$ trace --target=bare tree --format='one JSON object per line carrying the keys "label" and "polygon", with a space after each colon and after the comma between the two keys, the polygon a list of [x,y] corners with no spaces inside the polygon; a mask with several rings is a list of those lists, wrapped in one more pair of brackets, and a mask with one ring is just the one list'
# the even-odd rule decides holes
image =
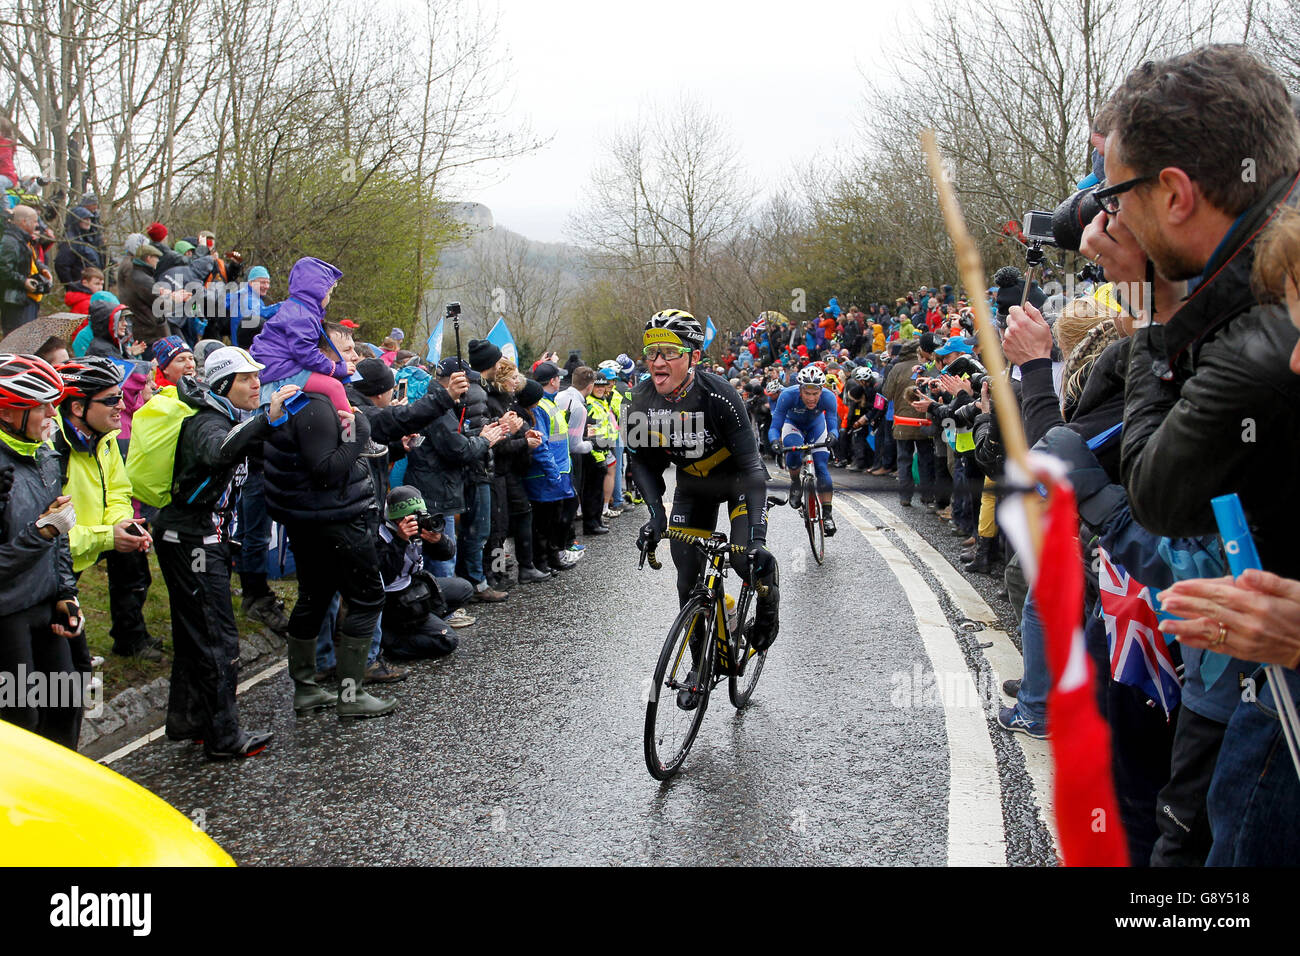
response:
{"label": "bare tree", "polygon": [[696,101],[685,97],[671,108],[659,110],[613,136],[606,145],[604,159],[595,167],[583,209],[571,220],[570,231],[591,252],[590,265],[598,271],[613,271],[632,283],[646,310],[671,304],[693,311],[708,307],[710,257],[741,227],[751,202],[751,189],[747,184],[728,130],[720,119]]}
{"label": "bare tree", "polygon": [[1246,43],[1254,46],[1281,74],[1292,92],[1300,93],[1300,0],[1259,0],[1246,0],[1244,19],[1243,38]]}

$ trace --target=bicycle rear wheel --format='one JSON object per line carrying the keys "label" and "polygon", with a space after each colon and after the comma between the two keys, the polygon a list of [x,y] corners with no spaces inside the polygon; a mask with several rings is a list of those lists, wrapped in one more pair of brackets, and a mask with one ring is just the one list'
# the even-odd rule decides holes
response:
{"label": "bicycle rear wheel", "polygon": [[[707,708],[711,686],[710,673],[714,638],[711,625],[711,607],[704,597],[693,597],[678,614],[664,643],[655,669],[646,710],[644,733],[644,750],[647,768],[652,776],[659,780],[666,780],[673,776],[682,766],[699,730]],[[694,667],[697,673],[693,686],[699,690],[698,704],[692,710],[683,710],[678,706],[677,692],[687,686],[687,674]],[[690,647],[692,640],[697,641],[698,661],[693,663]]]}
{"label": "bicycle rear wheel", "polygon": [[817,493],[814,489],[806,492],[805,505],[805,522],[808,533],[813,555],[819,566],[824,563],[824,531],[822,521],[822,507]]}
{"label": "bicycle rear wheel", "polygon": [[756,652],[749,646],[748,636],[752,630],[756,614],[754,591],[745,586],[738,603],[737,626],[738,636],[737,641],[738,649],[737,660],[741,662],[741,675],[729,677],[728,690],[732,704],[739,710],[744,709],[748,704],[756,687],[766,659],[766,651]]}

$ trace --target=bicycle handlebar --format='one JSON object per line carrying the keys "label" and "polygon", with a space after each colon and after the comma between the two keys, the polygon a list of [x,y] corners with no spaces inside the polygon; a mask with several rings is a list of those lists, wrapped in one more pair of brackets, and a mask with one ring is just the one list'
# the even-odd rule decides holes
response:
{"label": "bicycle handlebar", "polygon": [[[747,553],[747,548],[741,545],[729,544],[726,535],[720,532],[715,532],[707,538],[672,528],[667,528],[662,537],[692,544],[711,554],[723,553],[742,554]],[[655,553],[655,547],[642,549],[638,569],[642,568],[647,561],[654,570],[660,570],[662,566]],[[759,596],[765,596],[769,587],[751,580],[750,584]]]}
{"label": "bicycle handlebar", "polygon": [[832,443],[828,441],[808,444],[792,446],[782,446],[783,450],[788,451],[800,451],[815,450],[821,448],[826,448],[828,449],[832,447]]}

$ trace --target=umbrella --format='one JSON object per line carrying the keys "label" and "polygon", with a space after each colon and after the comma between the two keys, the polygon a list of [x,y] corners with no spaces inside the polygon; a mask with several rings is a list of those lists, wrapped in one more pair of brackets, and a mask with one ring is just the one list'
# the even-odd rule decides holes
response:
{"label": "umbrella", "polygon": [[70,350],[72,340],[78,328],[87,320],[87,316],[75,313],[61,312],[40,317],[22,326],[0,340],[0,352],[19,354],[34,354],[46,340],[53,335],[68,341]]}

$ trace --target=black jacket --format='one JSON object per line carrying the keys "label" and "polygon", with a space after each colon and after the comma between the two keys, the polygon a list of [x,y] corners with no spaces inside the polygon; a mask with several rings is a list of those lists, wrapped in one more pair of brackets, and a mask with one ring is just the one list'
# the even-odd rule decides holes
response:
{"label": "black jacket", "polygon": [[270,428],[263,413],[239,423],[234,409],[190,378],[183,378],[177,388],[178,398],[198,411],[183,422],[177,442],[170,503],[161,509],[155,521],[155,528],[160,533],[170,530],[181,536],[204,538],[216,534],[224,538],[237,501],[238,490],[246,473],[244,461],[268,435]]}
{"label": "black jacket", "polygon": [[[481,462],[490,452],[487,441],[480,436],[468,437],[462,432],[461,413],[466,410],[458,403],[423,429],[425,442],[409,451],[406,481],[421,490],[430,513],[458,514],[466,510],[465,489],[468,469],[472,463]],[[426,396],[435,395],[438,400],[450,402],[450,398],[443,387],[435,381],[430,382]]]}
{"label": "black jacket", "polygon": [[[519,514],[531,509],[522,481],[531,460],[531,454],[526,437],[527,425],[517,433],[502,439],[492,449],[494,473],[498,480],[497,488],[504,491],[505,501],[498,503],[494,495],[494,509],[497,513],[498,524],[501,516],[498,504],[505,508],[505,514]],[[512,406],[512,396],[493,382],[484,381],[483,386],[486,394],[487,408],[490,420],[500,419]],[[530,417],[520,413],[526,424]]]}
{"label": "black jacket", "polygon": [[35,241],[16,225],[9,223],[0,237],[0,300],[5,304],[27,304],[30,300],[24,282],[34,274],[32,266],[39,266],[35,250]]}
{"label": "black jacket", "polygon": [[451,408],[451,398],[445,393],[428,392],[411,405],[392,405],[382,408],[374,404],[373,400],[349,386],[346,390],[350,403],[369,419],[372,440],[387,448],[389,454],[365,459],[370,469],[378,507],[382,510],[385,506],[390,484],[389,473],[392,464],[406,456],[401,439],[407,435],[418,433]]}
{"label": "black jacket", "polygon": [[1230,493],[1239,494],[1265,569],[1287,577],[1300,578],[1300,510],[1287,504],[1287,492],[1300,485],[1300,379],[1287,366],[1298,335],[1282,305],[1259,305],[1250,287],[1256,235],[1280,202],[1296,203],[1295,180],[1289,177],[1272,184],[1263,200],[1241,215],[1206,267],[1204,280],[1167,325],[1139,329],[1133,337],[1127,372],[1122,447],[1122,476],[1136,520],[1152,533],[1181,538],[1215,533],[1217,527],[1209,500]]}
{"label": "black jacket", "polygon": [[[469,388],[461,402],[460,430],[464,436],[471,438],[478,436],[489,417],[487,394],[479,374],[471,372]],[[489,449],[487,454],[468,463],[467,478],[471,483],[482,483],[491,480],[493,471],[493,450]]]}
{"label": "black jacket", "polygon": [[83,271],[87,267],[103,269],[104,265],[96,248],[82,238],[69,238],[60,243],[58,253],[55,259],[55,274],[61,283],[68,285],[81,280]]}
{"label": "black jacket", "polygon": [[281,522],[347,522],[378,508],[370,469],[361,455],[371,437],[370,421],[366,414],[357,414],[351,436],[345,436],[339,422],[338,414],[330,400],[322,394],[306,393],[307,402],[285,422],[272,426],[264,448],[265,496],[268,515]]}
{"label": "black jacket", "polygon": [[130,272],[119,274],[119,300],[131,310],[133,330],[136,338],[149,344],[170,334],[165,316],[154,314],[154,303],[157,297],[154,292],[155,280],[154,270],[137,260],[131,260]]}
{"label": "black jacket", "polygon": [[76,597],[77,592],[67,534],[48,542],[36,529],[34,523],[62,492],[59,461],[53,449],[43,444],[20,450],[0,439],[0,471],[13,470],[13,482],[6,499],[0,502],[0,616],[17,613],[47,601]]}
{"label": "black jacket", "polygon": [[[492,449],[493,462],[498,473],[511,470],[518,463],[520,458],[527,459],[532,456],[525,436],[527,426],[516,434],[502,439]],[[498,420],[508,412],[512,403],[512,396],[493,382],[483,381],[487,415],[489,420]]]}

